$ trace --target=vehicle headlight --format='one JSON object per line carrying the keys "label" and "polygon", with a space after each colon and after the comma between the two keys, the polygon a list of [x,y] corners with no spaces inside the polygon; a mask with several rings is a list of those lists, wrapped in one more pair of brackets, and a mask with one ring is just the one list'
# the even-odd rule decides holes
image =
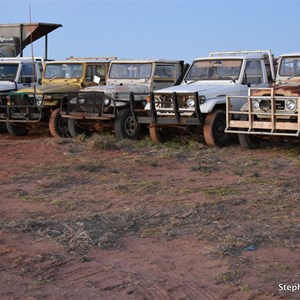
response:
{"label": "vehicle headlight", "polygon": [[156,108],[161,107],[161,97],[159,96],[155,96],[154,99],[154,103],[155,107],[158,107]]}
{"label": "vehicle headlight", "polygon": [[[77,97],[72,98],[69,102],[69,103],[74,105],[77,104]],[[78,100],[78,104],[83,104],[85,101],[85,99],[81,98]]]}
{"label": "vehicle headlight", "polygon": [[52,95],[45,95],[44,98],[46,100],[51,100],[52,99]]}
{"label": "vehicle headlight", "polygon": [[296,106],[296,104],[295,100],[288,100],[286,103],[286,108],[289,110],[295,110]]}
{"label": "vehicle headlight", "polygon": [[40,106],[42,105],[42,99],[37,99],[36,102],[37,105]]}
{"label": "vehicle headlight", "polygon": [[259,100],[257,99],[253,99],[252,101],[252,105],[253,109],[257,109],[255,110],[259,109]]}
{"label": "vehicle headlight", "polygon": [[267,111],[271,108],[271,104],[270,101],[266,100],[261,100],[259,104],[259,107],[262,111],[266,112]]}
{"label": "vehicle headlight", "polygon": [[195,106],[195,102],[194,98],[191,97],[186,100],[186,105],[189,107],[194,107]]}
{"label": "vehicle headlight", "polygon": [[155,96],[154,99],[154,103],[159,103],[160,101],[160,97],[159,96]]}
{"label": "vehicle headlight", "polygon": [[30,99],[32,99],[33,102],[35,99],[35,103],[39,106],[41,106],[43,101],[43,96],[41,95],[28,95]]}
{"label": "vehicle headlight", "polygon": [[109,106],[111,103],[111,99],[107,98],[104,98],[104,106]]}

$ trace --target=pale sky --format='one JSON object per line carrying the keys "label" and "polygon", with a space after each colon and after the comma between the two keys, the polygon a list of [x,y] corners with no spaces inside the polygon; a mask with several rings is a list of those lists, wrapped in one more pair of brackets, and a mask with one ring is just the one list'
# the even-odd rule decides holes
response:
{"label": "pale sky", "polygon": [[[294,0],[209,0],[134,0],[96,0],[92,1],[66,0],[32,0],[6,1],[0,0],[1,8],[1,23],[29,23],[31,10],[31,21],[45,23],[60,23],[62,27],[50,33],[48,37],[49,48],[48,57],[54,59],[64,59],[71,56],[85,57],[106,56],[115,56],[119,58],[138,59],[156,58],[171,59],[180,59],[190,63],[195,58],[205,56],[212,51],[221,51],[270,49],[277,56],[284,53],[295,52],[300,52],[299,24],[300,1]],[[44,55],[44,40],[34,42],[34,55],[39,56]],[[23,55],[31,55],[31,47],[27,47]]]}

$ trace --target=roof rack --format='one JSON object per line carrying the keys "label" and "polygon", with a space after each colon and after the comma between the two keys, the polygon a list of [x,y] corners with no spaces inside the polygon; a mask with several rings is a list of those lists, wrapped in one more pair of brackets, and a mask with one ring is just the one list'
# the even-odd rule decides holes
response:
{"label": "roof rack", "polygon": [[65,59],[68,60],[73,60],[71,61],[76,60],[80,61],[89,60],[105,60],[109,61],[111,60],[115,60],[118,58],[113,56],[111,57],[75,57],[71,56],[71,57]]}
{"label": "roof rack", "polygon": [[232,55],[232,56],[244,54],[243,55],[255,54],[260,55],[269,55],[271,54],[271,50],[247,50],[243,51],[244,50],[240,51],[231,51],[211,52],[210,51],[209,56],[225,56]]}

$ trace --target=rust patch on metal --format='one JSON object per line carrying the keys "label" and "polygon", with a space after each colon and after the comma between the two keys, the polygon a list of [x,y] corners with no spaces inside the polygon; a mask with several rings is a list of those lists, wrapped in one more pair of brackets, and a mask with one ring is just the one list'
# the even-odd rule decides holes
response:
{"label": "rust patch on metal", "polygon": [[278,94],[286,96],[299,96],[300,94],[300,85],[283,85],[275,88],[276,94]]}

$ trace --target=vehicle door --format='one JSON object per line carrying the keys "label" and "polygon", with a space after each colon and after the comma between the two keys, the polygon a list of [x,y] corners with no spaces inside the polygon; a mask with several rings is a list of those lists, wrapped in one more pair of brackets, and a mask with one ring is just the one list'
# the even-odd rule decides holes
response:
{"label": "vehicle door", "polygon": [[[243,72],[242,79],[241,83],[239,87],[239,95],[242,96],[246,96],[248,95],[248,91],[249,87],[256,88],[268,87],[268,81],[266,77],[266,73],[264,67],[263,61],[260,59],[252,59],[250,60],[246,60],[245,65],[245,66],[242,70]],[[239,110],[242,105],[247,101],[246,98],[236,98],[232,104],[234,110]]]}
{"label": "vehicle door", "polygon": [[155,67],[154,73],[153,84],[153,91],[164,88],[169,87],[174,85],[176,81],[176,66],[173,64],[157,64]]}
{"label": "vehicle door", "polygon": [[18,89],[33,86],[37,83],[38,79],[37,77],[39,74],[39,70],[37,70],[36,65],[35,63],[23,63],[19,66],[21,67],[20,70],[19,77],[17,81]]}
{"label": "vehicle door", "polygon": [[[84,82],[84,86],[86,87],[90,86],[94,86],[98,84],[105,84],[106,80],[107,70],[108,67],[107,64],[101,63],[97,64],[88,64],[86,67],[86,72]],[[95,78],[101,79],[99,80],[101,81],[95,82]]]}
{"label": "vehicle door", "polygon": [[249,60],[246,62],[246,66],[244,72],[242,83],[243,88],[242,89],[242,95],[247,95],[248,93],[248,87],[257,88],[269,87],[268,81],[266,77],[266,72],[264,72],[265,68],[264,67],[263,61],[258,59],[256,60]]}

